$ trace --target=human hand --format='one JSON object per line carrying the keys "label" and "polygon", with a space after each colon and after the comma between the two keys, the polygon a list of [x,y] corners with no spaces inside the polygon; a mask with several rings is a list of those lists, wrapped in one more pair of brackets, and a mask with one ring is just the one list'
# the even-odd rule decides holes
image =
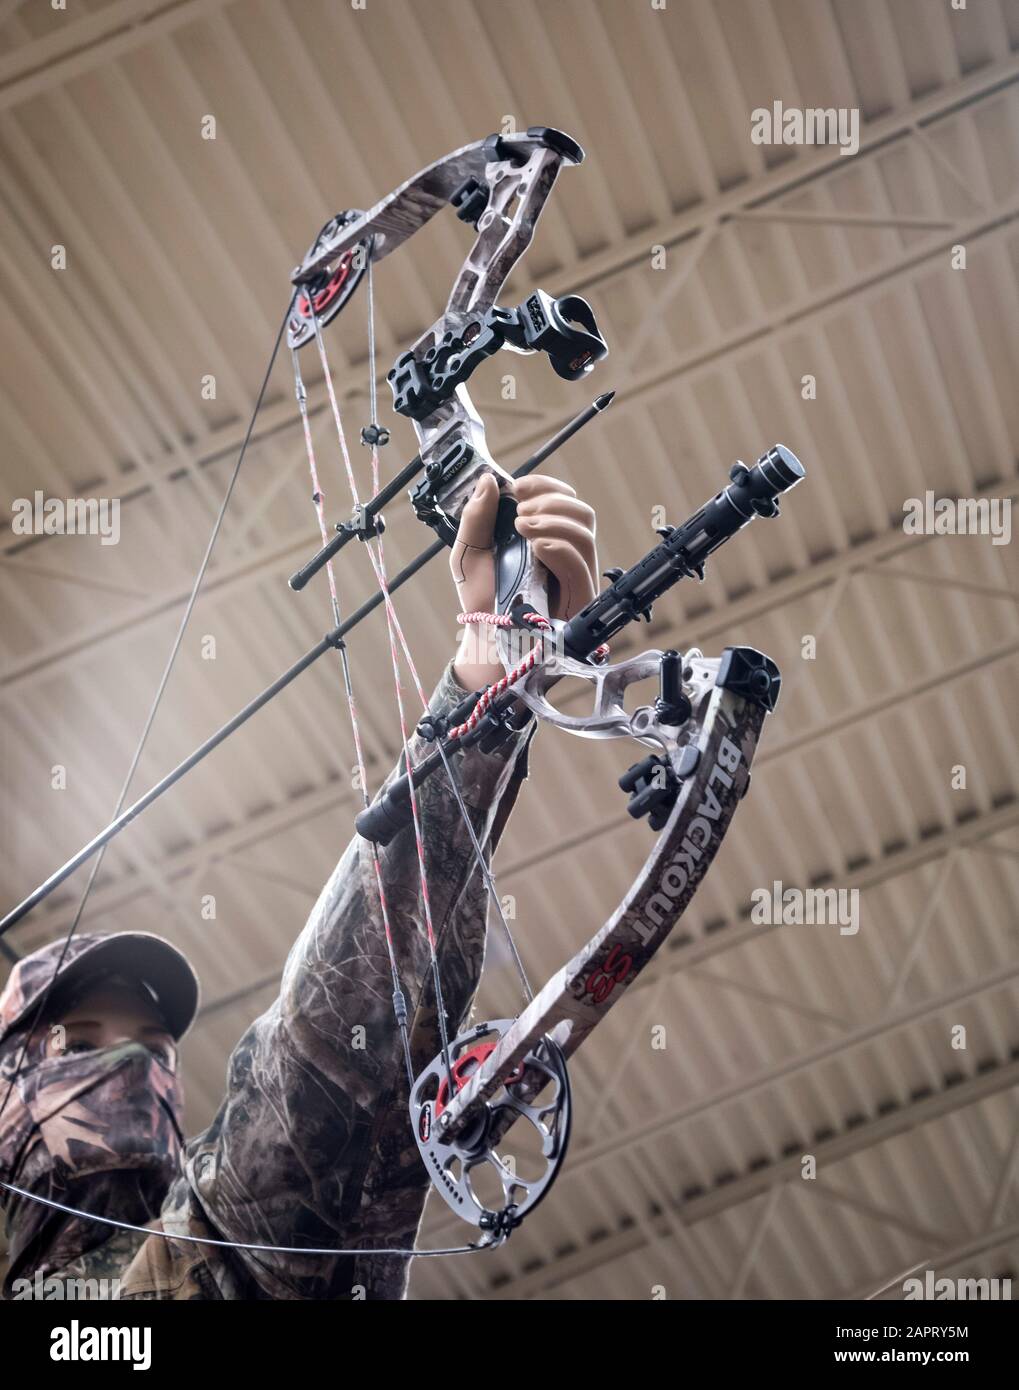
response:
{"label": "human hand", "polygon": [[[596,517],[593,508],[580,500],[571,486],[561,480],[537,474],[514,481],[506,490],[517,499],[516,531],[531,544],[534,556],[549,572],[549,610],[551,617],[567,619],[587,604],[597,593]],[[480,478],[473,495],[462,511],[457,539],[451,551],[450,567],[462,612],[494,612],[495,597],[494,530],[500,494],[496,477],[487,473]],[[488,631],[469,625],[463,635],[454,667],[455,678],[468,690],[490,685],[502,677],[504,668],[488,660]]]}

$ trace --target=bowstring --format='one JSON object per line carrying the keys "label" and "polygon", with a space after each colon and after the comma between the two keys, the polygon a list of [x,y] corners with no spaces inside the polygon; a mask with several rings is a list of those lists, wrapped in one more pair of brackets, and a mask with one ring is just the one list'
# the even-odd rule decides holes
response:
{"label": "bowstring", "polygon": [[[425,713],[429,704],[392,601],[381,539],[377,557],[369,539],[365,542],[385,604],[395,690],[408,784],[442,1050],[451,1094],[455,1089],[428,888],[424,851],[400,679],[398,642]],[[115,806],[113,820],[120,814],[152,728],[220,534],[289,319],[300,291],[295,289],[282,319],[233,470],[196,575],[172,646]],[[424,1250],[412,1248],[344,1249],[328,1247],[292,1247],[240,1242],[173,1233],[102,1216],[33,1193],[0,1179],[0,1188],[34,1202],[92,1222],[163,1239],[224,1248],[271,1253],[333,1256],[382,1255],[425,1257],[453,1256],[497,1248],[497,1242]],[[502,925],[528,1002],[534,997],[492,874],[440,737],[438,751],[488,893]],[[54,969],[33,1016],[0,1107],[2,1117],[24,1065],[28,1047],[43,1014],[101,868],[107,847],[105,843],[96,856]],[[402,992],[377,847],[373,846],[372,856],[394,989],[393,999],[410,1085],[414,1079],[410,1054],[405,1000]],[[312,499],[324,545],[327,539],[323,496],[318,478],[306,396],[296,352],[292,351],[296,393],[313,486]],[[313,297],[307,298],[342,455],[355,506],[359,505],[358,492]],[[341,664],[364,805],[370,804],[357,708],[345,644],[340,643]],[[373,422],[377,419],[376,366],[372,249],[369,241],[367,267],[370,407]],[[331,559],[327,564],[332,611],[337,627],[342,619]],[[373,491],[380,488],[378,444],[371,442]]]}
{"label": "bowstring", "polygon": [[465,1254],[498,1247],[494,1244],[470,1244],[462,1246],[424,1250],[399,1248],[339,1249],[324,1247],[291,1247],[266,1244],[241,1242],[162,1231],[82,1211],[72,1206],[34,1194],[14,1185],[0,1181],[0,1187],[48,1207],[75,1216],[83,1216],[98,1223],[168,1240],[225,1248],[271,1253],[338,1256],[387,1255],[426,1257]]}
{"label": "bowstring", "polygon": [[[165,692],[227,512],[298,292],[294,291],[281,322],[236,461],[195,578],[158,686],[118,797],[113,819],[121,812]],[[33,1193],[0,1179],[2,1189],[34,1202],[92,1222],[166,1239],[219,1247],[272,1253],[347,1256],[366,1254],[429,1257],[461,1254],[489,1248],[482,1245],[426,1250],[400,1248],[351,1250],[347,1249],[293,1247],[254,1244],[171,1233],[102,1216]],[[103,845],[95,858],[86,885],[79,900],[57,962],[35,1010],[0,1107],[2,1117],[23,1068],[27,1051],[62,967],[105,856],[107,845]],[[308,431],[307,410],[302,411],[303,424]],[[345,651],[341,648],[345,671],[347,666]],[[338,603],[334,590],[333,599],[338,613]],[[380,880],[380,896],[385,901]]]}
{"label": "bowstring", "polygon": [[[122,786],[112,818],[120,814],[152,728],[221,531],[289,319],[300,291],[295,289],[282,319],[234,467],[193,583],[178,629]],[[497,1247],[495,1243],[422,1250],[415,1247],[352,1249],[324,1247],[295,1247],[241,1242],[169,1232],[96,1214],[31,1192],[0,1178],[0,1188],[35,1203],[84,1220],[161,1239],[224,1248],[270,1253],[344,1257],[362,1255],[412,1256],[419,1258],[460,1255]],[[107,849],[104,843],[95,858],[55,966],[32,1017],[0,1107],[2,1117],[23,1068],[26,1055],[82,917]],[[392,947],[386,903],[377,851],[374,855],[382,912],[394,975],[394,1006],[399,1020],[398,996],[402,1000]],[[341,643],[340,649],[349,703],[356,718],[356,710],[345,647]],[[300,375],[298,401],[306,440],[310,443],[310,428]],[[360,781],[366,789],[363,754],[355,717],[354,725]],[[405,1016],[401,1029],[409,1078],[413,1082]],[[339,604],[330,563],[328,567],[334,614],[339,625]],[[325,526],[322,503],[316,503],[321,528]],[[317,316],[312,306],[315,328],[319,331]]]}
{"label": "bowstring", "polygon": [[[194,577],[188,599],[115,805],[112,820],[116,820],[123,808],[130,787],[142,756],[178,655],[230,503],[281,344],[297,295],[297,290],[291,296],[278,330],[239,452],[201,560]],[[93,861],[87,881],[79,899],[57,961],[31,1019],[11,1077],[0,1106],[0,1118],[6,1108],[23,1068],[29,1045],[42,1017],[99,873],[108,847],[108,841],[102,845]]]}

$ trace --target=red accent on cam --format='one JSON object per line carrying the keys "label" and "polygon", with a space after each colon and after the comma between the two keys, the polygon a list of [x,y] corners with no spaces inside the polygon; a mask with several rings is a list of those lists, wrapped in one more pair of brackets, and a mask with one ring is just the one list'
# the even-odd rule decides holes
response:
{"label": "red accent on cam", "polygon": [[[315,294],[313,301],[315,312],[318,316],[330,305],[340,292],[349,277],[353,261],[353,251],[349,251],[342,256],[327,284]],[[298,300],[298,311],[302,318],[307,318],[309,313],[309,301],[306,294]]]}
{"label": "red accent on cam", "polygon": [[[462,1053],[452,1066],[452,1074],[457,1091],[462,1090],[475,1072],[487,1060],[498,1044],[497,1040],[480,1043]],[[449,1091],[448,1078],[443,1078],[434,1105],[434,1118],[438,1118],[449,1103]],[[508,1086],[522,1080],[524,1067],[522,1063],[504,1084]]]}

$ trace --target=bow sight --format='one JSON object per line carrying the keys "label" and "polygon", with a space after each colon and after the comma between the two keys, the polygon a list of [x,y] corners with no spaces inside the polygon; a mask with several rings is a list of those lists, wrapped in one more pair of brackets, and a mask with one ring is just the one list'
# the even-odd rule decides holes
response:
{"label": "bow sight", "polygon": [[393,395],[394,411],[415,420],[424,420],[438,409],[483,361],[505,347],[522,353],[547,352],[554,370],[562,379],[576,381],[609,351],[599,331],[591,305],[578,294],[555,299],[539,288],[515,309],[492,307],[482,316],[469,320],[460,332],[447,331],[418,359],[411,350],[399,356],[387,376]]}

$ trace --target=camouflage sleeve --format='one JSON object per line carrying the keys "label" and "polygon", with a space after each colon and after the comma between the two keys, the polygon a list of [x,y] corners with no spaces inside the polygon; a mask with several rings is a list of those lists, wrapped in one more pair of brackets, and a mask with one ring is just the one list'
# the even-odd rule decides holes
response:
{"label": "camouflage sleeve", "polygon": [[[211,1127],[188,1144],[183,1169],[162,1210],[165,1232],[260,1244],[349,1248],[412,1247],[429,1185],[410,1130],[406,1069],[392,1005],[393,987],[370,845],[356,837],[343,854],[288,956],[277,1001],[246,1032],[229,1059],[227,1096]],[[276,1298],[325,1299],[400,1297],[405,1289],[408,1261],[402,1257],[272,1255],[149,1238],[124,1275],[120,1298]],[[423,785],[418,795],[431,915],[451,1036],[460,1029],[471,1008],[484,957],[487,908],[485,888],[472,845],[447,779],[440,771]],[[410,826],[380,852],[382,878],[401,983],[407,1000],[413,1065],[419,1071],[440,1049],[414,832]],[[480,842],[492,852],[524,778],[531,727],[488,755],[475,748],[453,754],[452,766]],[[432,710],[448,709],[464,695],[448,668],[433,697]],[[415,740],[410,753],[416,762],[428,748]]]}

